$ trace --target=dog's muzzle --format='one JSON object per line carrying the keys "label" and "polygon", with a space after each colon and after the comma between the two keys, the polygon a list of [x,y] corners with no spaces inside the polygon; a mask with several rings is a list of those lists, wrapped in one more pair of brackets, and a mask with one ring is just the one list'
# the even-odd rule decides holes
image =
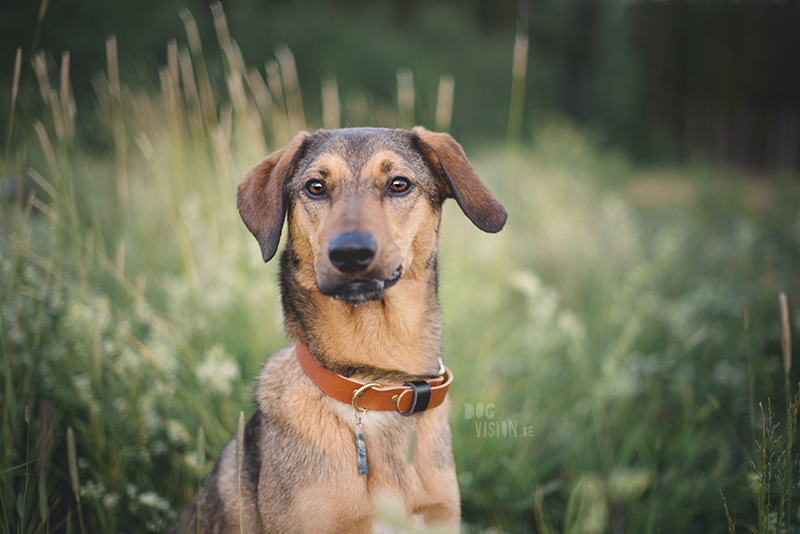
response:
{"label": "dog's muzzle", "polygon": [[382,298],[385,291],[400,279],[403,270],[399,266],[387,279],[379,274],[382,269],[376,267],[377,259],[379,254],[377,242],[371,234],[364,232],[346,232],[338,235],[331,239],[328,249],[328,260],[339,274],[337,278],[341,277],[341,282],[333,287],[320,288],[325,294],[350,305],[357,305]]}
{"label": "dog's muzzle", "polygon": [[385,291],[399,281],[402,273],[402,267],[399,267],[387,280],[359,280],[343,284],[335,288],[333,292],[330,296],[349,305],[358,305],[363,304],[369,301],[381,299]]}

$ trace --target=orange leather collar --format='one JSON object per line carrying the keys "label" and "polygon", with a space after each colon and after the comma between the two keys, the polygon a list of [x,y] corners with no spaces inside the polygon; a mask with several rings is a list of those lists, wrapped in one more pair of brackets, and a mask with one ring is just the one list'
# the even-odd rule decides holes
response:
{"label": "orange leather collar", "polygon": [[[378,384],[363,382],[342,376],[321,366],[303,343],[295,342],[295,349],[298,361],[305,373],[318,388],[329,396],[341,402],[352,404],[361,411],[371,410],[386,411],[397,410],[405,414],[412,411],[417,399],[417,389],[413,386],[393,384]],[[443,375],[437,378],[425,381],[430,387],[430,396],[426,410],[439,406],[444,400],[453,378],[451,371],[445,366]],[[362,394],[355,398],[360,389]]]}

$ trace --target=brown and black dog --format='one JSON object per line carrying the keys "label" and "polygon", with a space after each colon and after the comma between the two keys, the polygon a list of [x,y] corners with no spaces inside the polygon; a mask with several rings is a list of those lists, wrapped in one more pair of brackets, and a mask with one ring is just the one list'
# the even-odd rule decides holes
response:
{"label": "brown and black dog", "polygon": [[[228,443],[202,490],[200,506],[192,504],[170,530],[190,533],[199,532],[239,533],[241,516],[246,533],[364,533],[384,531],[372,518],[377,494],[387,494],[403,504],[411,524],[444,527],[457,533],[460,517],[460,501],[453,456],[441,358],[441,323],[437,292],[437,256],[441,209],[445,198],[455,198],[465,214],[481,231],[498,232],[504,225],[508,214],[477,177],[460,146],[448,135],[417,128],[410,130],[359,128],[298,134],[291,142],[259,163],[239,185],[238,206],[243,221],[259,242],[265,262],[275,256],[285,218],[289,234],[280,262],[280,282],[287,334],[296,342],[269,358],[255,388],[256,411],[245,425],[240,488],[236,436]],[[360,391],[345,392],[354,398],[336,399],[306,370],[309,365],[338,379],[370,381],[367,389],[406,383],[408,402],[391,399],[398,409],[375,409],[361,419]],[[439,393],[439,406],[428,405],[431,383]],[[407,408],[413,396],[413,404],[425,397],[422,409]],[[300,347],[312,363],[301,365]]]}

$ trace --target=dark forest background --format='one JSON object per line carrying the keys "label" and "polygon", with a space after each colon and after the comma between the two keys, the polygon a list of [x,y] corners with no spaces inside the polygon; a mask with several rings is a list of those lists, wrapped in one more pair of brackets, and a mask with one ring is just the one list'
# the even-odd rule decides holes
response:
{"label": "dark forest background", "polygon": [[[262,67],[277,45],[285,42],[296,56],[305,106],[313,113],[320,108],[320,79],[335,73],[344,105],[360,99],[392,106],[396,98],[396,71],[411,66],[417,92],[417,120],[423,122],[433,114],[438,78],[443,72],[454,75],[456,85],[452,132],[467,145],[505,137],[511,79],[509,75],[515,31],[528,29],[530,44],[522,135],[532,137],[548,115],[563,114],[590,130],[600,143],[621,148],[639,161],[684,161],[697,155],[766,171],[796,170],[800,164],[800,2],[796,0],[668,0],[664,1],[580,0],[503,0],[383,1],[353,0],[303,1],[229,0],[223,3],[231,30],[248,64]],[[206,0],[50,0],[36,47],[50,52],[54,71],[63,50],[71,51],[71,77],[79,104],[92,100],[91,73],[105,67],[105,38],[116,34],[124,78],[151,84],[166,56],[165,41],[186,38],[179,10],[186,6],[197,20],[206,50],[216,45],[212,17]],[[27,58],[33,44],[39,1],[5,0],[0,5],[0,76],[10,80],[16,46],[22,46]],[[208,54],[213,81],[223,68],[218,54]],[[36,102],[33,75],[29,71],[27,102]],[[20,112],[25,113],[25,93]]]}

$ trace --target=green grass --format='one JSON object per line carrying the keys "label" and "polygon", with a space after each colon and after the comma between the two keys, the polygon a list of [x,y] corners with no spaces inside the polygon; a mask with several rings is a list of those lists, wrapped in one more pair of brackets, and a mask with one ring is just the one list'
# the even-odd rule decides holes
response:
{"label": "green grass", "polygon": [[[731,526],[772,531],[779,511],[799,525],[778,474],[793,470],[794,449],[779,467],[762,451],[776,451],[776,463],[793,432],[782,409],[762,420],[754,405],[790,406],[784,383],[797,384],[798,375],[784,373],[778,293],[785,290],[798,329],[796,302],[800,302],[800,187],[788,177],[754,178],[731,169],[700,164],[680,168],[644,169],[600,148],[567,121],[556,117],[536,127],[535,143],[518,149],[466,147],[479,174],[509,210],[509,225],[498,235],[482,235],[451,202],[445,207],[441,241],[441,283],[445,360],[456,376],[451,395],[453,438],[466,532],[725,532]],[[257,244],[238,219],[234,187],[255,162],[285,141],[290,125],[316,128],[323,119],[298,114],[298,89],[268,80],[246,75],[234,43],[219,26],[228,85],[207,78],[200,42],[170,45],[158,90],[129,86],[117,78],[113,53],[105,76],[97,81],[97,109],[70,112],[69,83],[49,81],[39,117],[21,124],[7,163],[10,174],[36,173],[35,194],[0,203],[0,403],[0,532],[155,532],[164,530],[195,494],[223,445],[236,431],[241,409],[252,413],[252,382],[269,354],[285,345],[274,263],[263,265]],[[114,149],[98,154],[81,144],[82,128],[104,131]],[[283,50],[277,69],[291,69],[291,58]],[[385,109],[375,124],[394,126]],[[743,302],[749,312],[749,328],[743,327]],[[272,106],[265,105],[266,85],[272,90]]]}

